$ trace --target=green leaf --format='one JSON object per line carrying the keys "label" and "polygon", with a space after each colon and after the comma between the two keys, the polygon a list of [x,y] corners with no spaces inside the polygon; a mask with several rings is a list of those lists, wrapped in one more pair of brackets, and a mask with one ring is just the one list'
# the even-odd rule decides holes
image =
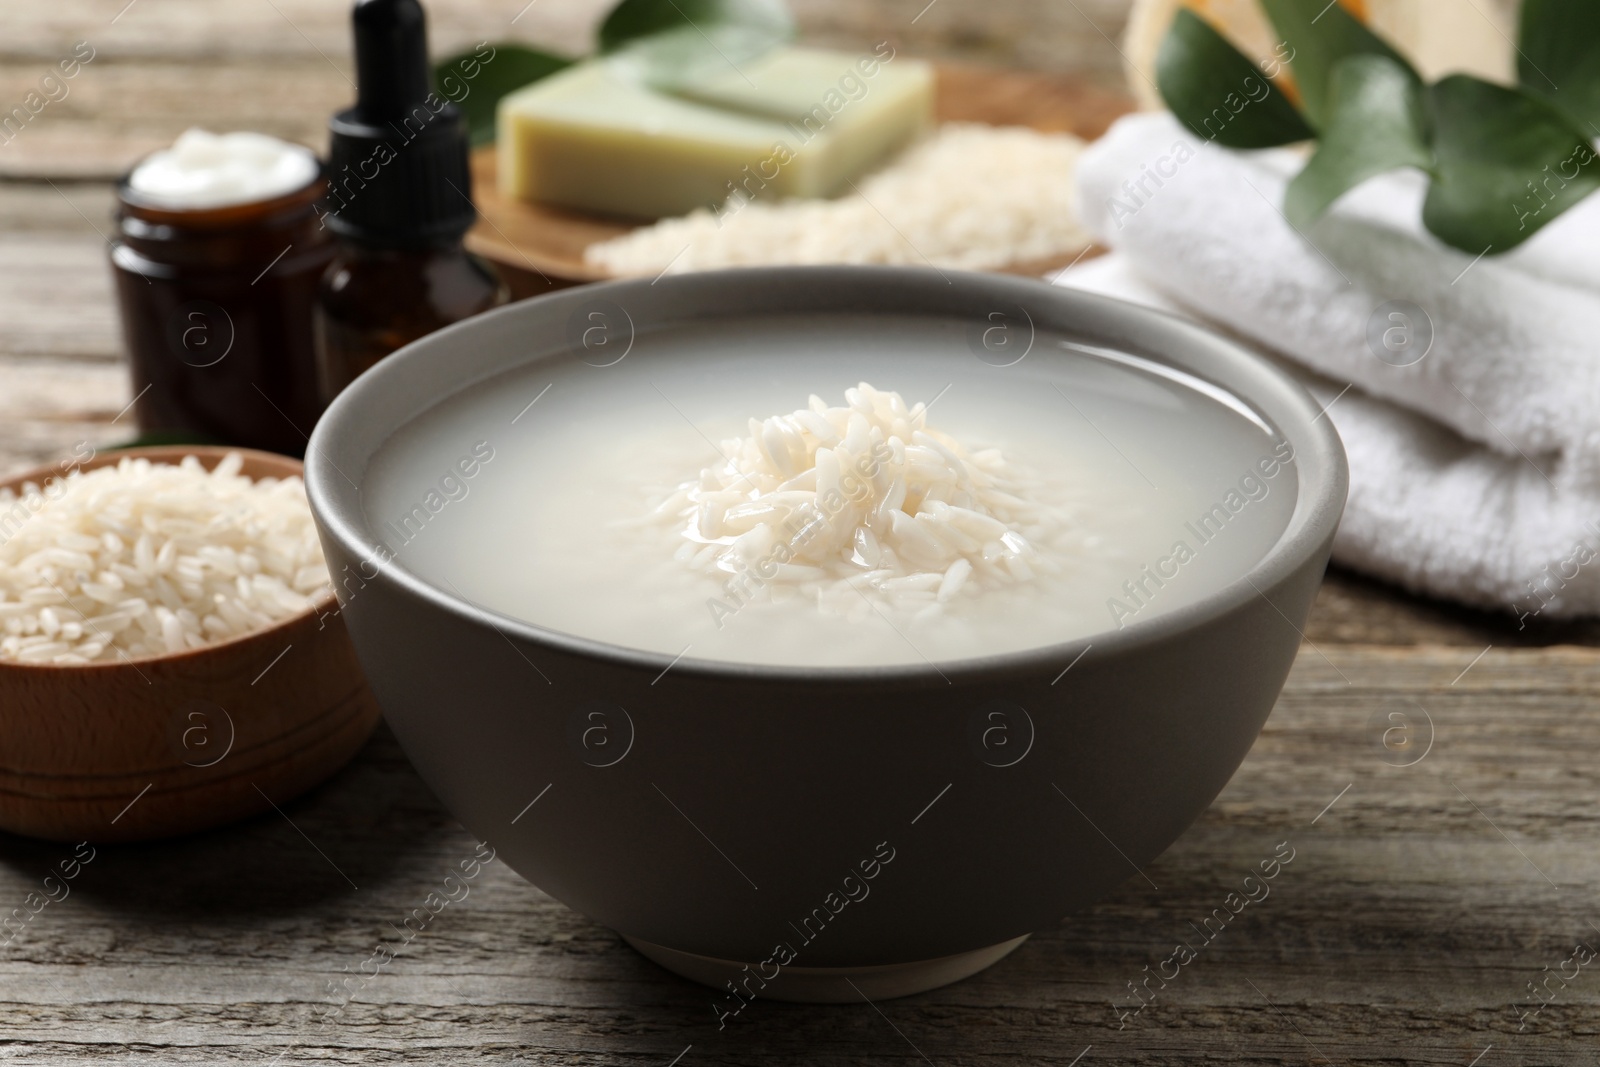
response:
{"label": "green leaf", "polygon": [[665,93],[691,89],[696,83],[731,74],[743,77],[743,66],[793,37],[794,22],[780,0],[621,0],[599,28],[599,45],[628,76]]}
{"label": "green leaf", "polygon": [[623,76],[665,93],[680,93],[692,97],[696,88],[707,83],[737,79],[743,84],[752,84],[743,70],[746,66],[783,42],[766,31],[738,26],[680,27],[630,42],[608,56],[608,60]]}
{"label": "green leaf", "polygon": [[1430,87],[1428,98],[1434,132],[1435,176],[1424,205],[1423,220],[1428,229],[1444,242],[1469,253],[1504,252],[1516,246],[1600,186],[1600,165],[1586,135],[1561,113],[1539,98],[1464,75],[1453,75]]}
{"label": "green leaf", "polygon": [[1179,10],[1161,45],[1157,62],[1157,85],[1170,110],[1198,137],[1235,148],[1264,148],[1312,138],[1313,133],[1290,102],[1253,63],[1206,22],[1186,8]]}
{"label": "green leaf", "polygon": [[611,52],[637,39],[671,31],[687,30],[704,32],[723,27],[740,27],[759,32],[772,39],[785,40],[794,34],[793,20],[781,0],[621,0],[611,10],[598,29],[598,51]]}
{"label": "green leaf", "polygon": [[1543,98],[1597,137],[1600,132],[1600,73],[1600,5],[1591,0],[1524,0],[1521,14],[1517,68],[1519,84],[1527,91]]}
{"label": "green leaf", "polygon": [[1332,79],[1329,119],[1314,156],[1288,186],[1284,212],[1293,226],[1303,229],[1322,215],[1340,195],[1371,177],[1404,166],[1429,169],[1433,158],[1428,146],[1421,91],[1407,71],[1383,55],[1361,54],[1347,57],[1335,66]]}
{"label": "green leaf", "polygon": [[573,60],[519,44],[502,42],[450,57],[436,64],[433,71],[434,89],[443,97],[456,103],[467,119],[473,145],[492,143],[495,138],[495,115],[499,100],[511,92],[537,81],[570,65]]}
{"label": "green leaf", "polygon": [[1412,80],[1421,85],[1421,79],[1405,58],[1387,43],[1370,31],[1333,0],[1261,0],[1262,6],[1289,51],[1287,56],[1304,111],[1313,126],[1320,130],[1326,127],[1331,118],[1333,70],[1340,61],[1352,55],[1365,54],[1385,56],[1404,69]]}

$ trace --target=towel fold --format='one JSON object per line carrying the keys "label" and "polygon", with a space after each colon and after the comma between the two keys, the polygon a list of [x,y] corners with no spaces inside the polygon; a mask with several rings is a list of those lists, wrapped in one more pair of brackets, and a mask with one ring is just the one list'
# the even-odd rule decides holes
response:
{"label": "towel fold", "polygon": [[1600,614],[1600,197],[1586,201],[1507,257],[1472,257],[1444,247],[1419,227],[1423,180],[1411,172],[1382,176],[1355,189],[1305,235],[1292,229],[1279,211],[1286,182],[1302,163],[1291,151],[1237,153],[1197,141],[1164,112],[1126,117],[1085,153],[1078,168],[1079,211],[1087,229],[1115,253],[1069,271],[1058,281],[1175,309],[1221,327],[1295,364],[1343,437],[1351,466],[1351,494],[1334,548],[1336,560],[1424,593],[1532,618]]}

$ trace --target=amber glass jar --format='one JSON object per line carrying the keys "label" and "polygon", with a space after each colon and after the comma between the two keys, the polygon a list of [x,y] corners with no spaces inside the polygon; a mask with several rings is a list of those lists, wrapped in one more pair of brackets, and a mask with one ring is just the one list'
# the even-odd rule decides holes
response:
{"label": "amber glass jar", "polygon": [[323,408],[317,378],[313,322],[318,283],[335,250],[314,206],[326,190],[320,177],[301,189],[261,201],[193,209],[165,208],[139,196],[124,179],[118,186],[117,229],[111,259],[126,346],[130,356],[138,424],[144,435],[166,435],[303,455],[308,436]]}

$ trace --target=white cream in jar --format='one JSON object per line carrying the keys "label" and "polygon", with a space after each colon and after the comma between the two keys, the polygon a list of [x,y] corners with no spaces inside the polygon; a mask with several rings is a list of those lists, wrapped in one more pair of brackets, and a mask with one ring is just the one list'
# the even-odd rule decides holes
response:
{"label": "white cream in jar", "polygon": [[314,154],[306,148],[267,135],[250,132],[214,134],[194,127],[181,135],[170,148],[153,153],[137,166],[128,179],[128,189],[155,206],[176,210],[200,210],[269,200],[303,188],[315,178],[320,167]]}

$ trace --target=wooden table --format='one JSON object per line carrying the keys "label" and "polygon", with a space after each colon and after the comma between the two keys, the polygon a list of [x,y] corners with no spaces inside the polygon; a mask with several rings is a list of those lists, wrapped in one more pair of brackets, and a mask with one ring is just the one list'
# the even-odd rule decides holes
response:
{"label": "wooden table", "polygon": [[[786,1064],[1434,1064],[1452,1067],[1600,1063],[1600,967],[1567,963],[1579,941],[1600,949],[1600,823],[1594,804],[1600,748],[1600,623],[1531,627],[1422,600],[1338,571],[1323,586],[1294,674],[1253,752],[1220,798],[1178,845],[1102,903],[1033,938],[993,970],[946,989],[873,1006],[809,1007],[760,1002],[719,1033],[707,991],[657,970],[607,930],[566,909],[495,862],[375,978],[361,972],[372,951],[475,845],[423,787],[386,731],[333,782],[275,814],[188,840],[141,847],[101,847],[70,888],[0,948],[0,1061],[24,1063],[339,1063]],[[133,435],[104,258],[110,177],[191,121],[317,140],[323,114],[348,97],[340,5],[295,1],[78,0],[70,5],[10,5],[0,18],[0,103],[18,101],[46,65],[83,37],[99,50],[71,91],[0,152],[0,473]],[[1267,899],[1250,907],[1138,1013],[1130,988],[1284,841],[1295,853]],[[0,836],[0,914],[19,906],[70,848]],[[436,35],[445,47],[499,34],[522,1],[434,0]],[[906,32],[928,52],[994,54],[993,42],[962,35],[978,9],[947,0]],[[601,2],[528,7],[515,29],[576,48]],[[985,17],[1018,40],[1061,32],[1035,0],[1008,0]],[[890,5],[801,4],[802,21],[826,38]],[[1548,979],[1555,1000],[1532,1015],[1527,983]],[[347,981],[355,996],[334,1016],[330,984]],[[1072,6],[1104,21],[1115,0]]]}

